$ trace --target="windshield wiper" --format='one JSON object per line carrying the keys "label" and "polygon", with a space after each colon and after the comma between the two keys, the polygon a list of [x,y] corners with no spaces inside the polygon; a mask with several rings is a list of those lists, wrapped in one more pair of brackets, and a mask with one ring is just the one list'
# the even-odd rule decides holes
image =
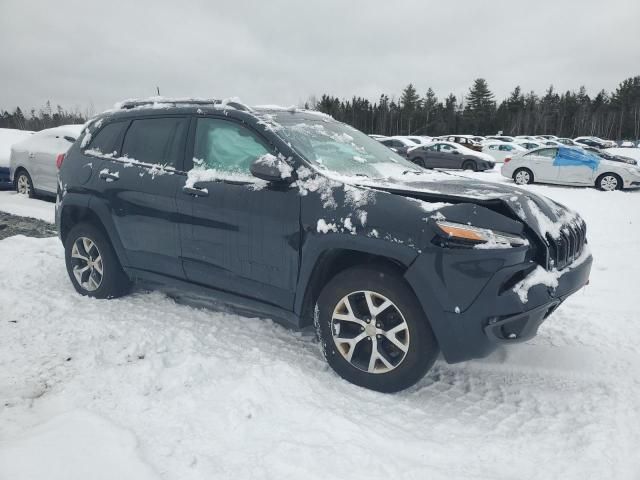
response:
{"label": "windshield wiper", "polygon": [[412,173],[418,175],[424,174],[426,172],[415,170],[406,170],[402,172],[402,175],[407,175],[405,174]]}

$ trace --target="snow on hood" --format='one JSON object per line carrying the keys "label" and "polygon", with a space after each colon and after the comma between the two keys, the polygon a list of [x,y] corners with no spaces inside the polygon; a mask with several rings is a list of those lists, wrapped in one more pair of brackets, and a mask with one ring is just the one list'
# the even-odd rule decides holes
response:
{"label": "snow on hood", "polygon": [[437,182],[418,180],[419,176],[413,176],[407,175],[407,179],[390,178],[377,182],[356,181],[361,185],[401,194],[405,192],[426,201],[458,203],[465,202],[487,204],[498,201],[504,204],[521,220],[525,223],[544,240],[547,235],[555,239],[561,237],[561,231],[566,225],[579,226],[583,221],[577,213],[543,196],[539,196],[527,191],[511,186],[458,177],[451,175],[445,180],[439,178]]}

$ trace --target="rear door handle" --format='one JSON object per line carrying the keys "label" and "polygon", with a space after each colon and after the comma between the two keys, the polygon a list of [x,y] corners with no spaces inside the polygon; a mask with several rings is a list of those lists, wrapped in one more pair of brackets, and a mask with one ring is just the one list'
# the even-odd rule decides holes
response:
{"label": "rear door handle", "polygon": [[114,173],[112,173],[108,171],[101,171],[99,174],[99,178],[107,181],[108,182],[116,181],[119,180],[119,176],[118,172]]}
{"label": "rear door handle", "polygon": [[182,189],[184,193],[194,196],[208,196],[209,194],[208,190],[206,188],[202,188],[190,187],[184,186]]}

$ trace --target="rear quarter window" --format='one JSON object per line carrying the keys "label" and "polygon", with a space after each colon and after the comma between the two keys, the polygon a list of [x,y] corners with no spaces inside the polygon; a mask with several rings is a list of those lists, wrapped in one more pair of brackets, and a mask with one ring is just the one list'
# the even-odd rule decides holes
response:
{"label": "rear quarter window", "polygon": [[117,156],[119,154],[120,140],[121,140],[123,131],[128,124],[128,122],[114,122],[106,125],[102,128],[94,135],[87,148],[88,149],[97,151],[104,154],[113,154]]}

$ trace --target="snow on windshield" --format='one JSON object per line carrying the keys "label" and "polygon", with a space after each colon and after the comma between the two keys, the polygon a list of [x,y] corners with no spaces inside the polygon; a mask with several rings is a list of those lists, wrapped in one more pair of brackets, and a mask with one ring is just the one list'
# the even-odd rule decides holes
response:
{"label": "snow on windshield", "polygon": [[385,146],[365,135],[357,130],[337,122],[324,119],[297,118],[289,114],[272,116],[264,121],[273,128],[273,121],[278,123],[277,133],[307,160],[313,163],[316,168],[324,172],[334,172],[341,175],[374,178],[383,178],[400,174],[407,170],[415,170],[416,166],[394,153]]}

